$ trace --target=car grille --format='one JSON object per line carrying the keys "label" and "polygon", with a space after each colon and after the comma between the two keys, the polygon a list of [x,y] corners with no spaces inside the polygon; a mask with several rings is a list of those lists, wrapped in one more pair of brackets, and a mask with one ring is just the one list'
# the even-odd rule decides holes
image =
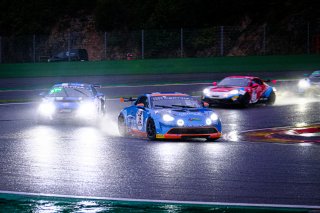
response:
{"label": "car grille", "polygon": [[206,128],[173,128],[168,131],[167,134],[211,134],[219,132],[215,129],[216,128],[210,127]]}

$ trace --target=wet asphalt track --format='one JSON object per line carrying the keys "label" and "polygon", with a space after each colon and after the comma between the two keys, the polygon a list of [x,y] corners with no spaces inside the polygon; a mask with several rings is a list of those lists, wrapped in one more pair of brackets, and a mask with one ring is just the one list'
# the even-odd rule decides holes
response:
{"label": "wet asphalt track", "polygon": [[[262,204],[320,205],[320,144],[285,144],[242,141],[241,137],[236,137],[241,131],[279,126],[293,126],[320,122],[320,101],[306,100],[285,94],[288,98],[280,97],[275,106],[257,106],[246,109],[238,109],[220,108],[216,109],[222,120],[224,137],[215,142],[191,141],[174,142],[170,141],[150,142],[142,139],[122,138],[117,135],[116,118],[123,105],[116,100],[108,100],[109,112],[98,127],[63,123],[48,126],[35,124],[34,117],[36,103],[0,105],[0,190],[36,193],[136,199],[241,203]],[[141,90],[190,92],[190,90],[201,91],[203,85],[189,86],[148,87],[142,88],[137,87],[123,88],[106,88],[102,90],[107,94],[117,94],[123,91],[139,94]]]}

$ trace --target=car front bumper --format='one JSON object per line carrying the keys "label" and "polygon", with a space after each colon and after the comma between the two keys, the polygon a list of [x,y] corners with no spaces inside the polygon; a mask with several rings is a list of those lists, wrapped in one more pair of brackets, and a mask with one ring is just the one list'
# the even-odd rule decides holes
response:
{"label": "car front bumper", "polygon": [[156,137],[158,139],[174,139],[193,138],[199,138],[216,139],[220,138],[222,135],[222,133],[218,131],[215,127],[173,127],[175,128],[171,128],[167,133],[163,134],[157,134]]}
{"label": "car front bumper", "polygon": [[239,96],[235,96],[231,98],[219,98],[203,97],[202,99],[203,101],[208,103],[211,104],[236,104],[236,105],[241,103],[240,101],[241,97]]}

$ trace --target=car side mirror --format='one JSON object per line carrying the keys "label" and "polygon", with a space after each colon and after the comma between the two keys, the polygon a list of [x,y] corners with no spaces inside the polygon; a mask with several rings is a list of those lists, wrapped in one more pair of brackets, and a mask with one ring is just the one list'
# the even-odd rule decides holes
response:
{"label": "car side mirror", "polygon": [[209,103],[205,102],[203,102],[203,107],[208,108],[209,107]]}
{"label": "car side mirror", "polygon": [[104,94],[99,92],[97,94],[98,99],[99,98],[103,98],[104,96]]}
{"label": "car side mirror", "polygon": [[43,92],[39,93],[40,98],[41,97],[44,97],[46,94],[46,92]]}
{"label": "car side mirror", "polygon": [[140,107],[145,107],[143,103],[139,103],[135,106]]}
{"label": "car side mirror", "polygon": [[255,82],[252,86],[252,88],[257,88],[259,85],[256,83]]}

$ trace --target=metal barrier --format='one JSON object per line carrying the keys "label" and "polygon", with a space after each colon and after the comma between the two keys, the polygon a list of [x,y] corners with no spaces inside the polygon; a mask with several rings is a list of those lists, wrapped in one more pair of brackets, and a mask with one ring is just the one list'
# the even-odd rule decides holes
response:
{"label": "metal barrier", "polygon": [[37,62],[44,62],[50,57],[62,51],[70,51],[70,49],[80,48],[88,50],[89,60],[97,61],[104,60],[127,60],[127,53],[131,53],[135,59],[169,58],[190,57],[236,56],[302,54],[311,54],[320,52],[320,31],[318,26],[311,26],[307,24],[279,30],[267,25],[257,26],[217,26],[208,28],[196,29],[184,29],[142,30],[126,32],[56,32],[50,35],[32,35],[9,37],[0,37],[0,63]]}

